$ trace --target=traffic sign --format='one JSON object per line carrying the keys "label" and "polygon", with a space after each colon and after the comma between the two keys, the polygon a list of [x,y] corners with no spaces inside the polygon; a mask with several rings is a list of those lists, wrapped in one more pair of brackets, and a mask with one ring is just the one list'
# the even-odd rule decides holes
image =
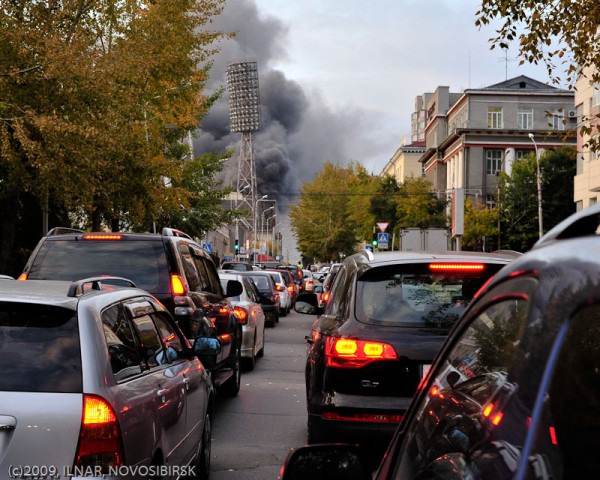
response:
{"label": "traffic sign", "polygon": [[376,224],[379,229],[381,233],[384,233],[386,230],[389,224],[388,222],[378,222]]}
{"label": "traffic sign", "polygon": [[389,238],[389,234],[387,233],[378,233],[377,236],[378,247],[381,249],[387,249],[388,247]]}
{"label": "traffic sign", "polygon": [[212,250],[213,244],[211,243],[201,242],[201,248],[207,252],[207,253],[212,254]]}

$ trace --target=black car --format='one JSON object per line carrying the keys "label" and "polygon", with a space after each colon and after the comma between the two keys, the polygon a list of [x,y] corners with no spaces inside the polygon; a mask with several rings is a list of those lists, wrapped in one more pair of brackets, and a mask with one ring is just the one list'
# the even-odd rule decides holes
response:
{"label": "black car", "polygon": [[198,244],[185,234],[177,230],[165,228],[161,234],[146,234],[119,232],[103,232],[89,233],[61,228],[52,230],[41,239],[26,264],[20,280],[77,280],[88,277],[106,275],[125,277],[153,295],[172,313],[184,333],[190,340],[202,336],[219,338],[223,349],[218,356],[200,357],[211,375],[213,382],[223,395],[236,395],[240,388],[240,371],[242,335],[242,328],[227,297],[238,295],[243,289],[238,281],[230,281],[224,293],[212,258]]}
{"label": "black car", "polygon": [[[305,371],[309,443],[346,440],[366,443],[383,450],[401,420],[418,386],[449,331],[484,282],[512,260],[514,256],[465,252],[451,252],[435,254],[424,252],[397,252],[374,254],[362,251],[346,259],[340,267],[331,290],[331,296],[321,316],[316,320],[308,337],[308,352]],[[316,295],[304,294],[297,300],[296,311],[319,313],[318,309],[306,308],[306,300],[317,307]]]}
{"label": "black car", "polygon": [[240,272],[245,276],[247,276],[252,279],[260,294],[260,301],[265,317],[265,324],[269,327],[274,327],[277,322],[279,322],[279,310],[280,310],[277,286],[271,275],[265,271],[255,271],[251,272]]}
{"label": "black car", "polygon": [[600,478],[600,464],[597,455],[600,450],[600,263],[600,238],[597,233],[600,225],[600,208],[599,204],[578,212],[551,230],[529,251],[501,270],[482,288],[454,327],[417,392],[376,473],[372,477],[356,446],[333,445],[304,447],[291,453],[282,472],[282,480],[297,478],[322,478],[327,465],[327,479],[468,479],[473,480],[518,479],[582,479]]}

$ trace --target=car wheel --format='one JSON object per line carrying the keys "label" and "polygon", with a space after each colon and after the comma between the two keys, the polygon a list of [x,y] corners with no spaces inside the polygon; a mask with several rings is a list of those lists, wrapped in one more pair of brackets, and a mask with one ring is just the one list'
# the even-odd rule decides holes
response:
{"label": "car wheel", "polygon": [[212,428],[211,416],[207,411],[205,418],[204,426],[202,436],[202,441],[195,464],[194,474],[196,479],[205,480],[209,479],[211,454]]}
{"label": "car wheel", "polygon": [[241,384],[241,353],[239,345],[236,349],[235,356],[233,360],[232,371],[232,375],[226,382],[221,385],[220,392],[221,394],[227,397],[232,397],[236,396],[239,392]]}
{"label": "car wheel", "polygon": [[252,353],[250,358],[246,357],[241,358],[244,371],[250,371],[254,369],[256,353],[256,332],[255,334],[253,344]]}

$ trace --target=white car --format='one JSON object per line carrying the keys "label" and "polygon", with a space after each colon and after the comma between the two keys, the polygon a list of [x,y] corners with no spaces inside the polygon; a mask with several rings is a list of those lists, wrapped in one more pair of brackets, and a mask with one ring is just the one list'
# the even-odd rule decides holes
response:
{"label": "white car", "polygon": [[313,292],[314,288],[314,278],[312,272],[309,270],[306,269],[302,270],[303,274],[304,290],[306,292]]}
{"label": "white car", "polygon": [[234,271],[219,271],[219,277],[224,289],[226,288],[227,282],[231,280],[236,280],[242,284],[243,290],[239,296],[234,296],[228,297],[234,308],[234,313],[242,325],[242,340],[241,355],[242,365],[245,370],[253,370],[256,358],[264,356],[264,349],[265,337],[264,333],[265,325],[265,317],[262,307],[259,302],[260,295],[252,281],[246,276],[241,275]]}
{"label": "white car", "polygon": [[287,284],[282,273],[280,272],[269,270],[265,270],[271,275],[274,280],[276,284],[277,292],[279,293],[280,303],[280,315],[285,316],[289,313],[292,307],[292,297],[287,287]]}

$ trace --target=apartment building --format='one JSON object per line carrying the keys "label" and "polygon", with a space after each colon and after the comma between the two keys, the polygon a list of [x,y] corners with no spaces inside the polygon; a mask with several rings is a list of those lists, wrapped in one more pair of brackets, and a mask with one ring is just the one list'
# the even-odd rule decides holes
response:
{"label": "apartment building", "polygon": [[[584,208],[597,203],[600,193],[600,154],[591,150],[587,144],[589,137],[583,136],[578,131],[577,140],[577,171],[574,181],[574,199],[577,210]],[[598,125],[600,121],[596,116],[600,114],[600,82],[593,82],[590,78],[592,70],[588,69],[577,79],[575,90],[575,106],[577,118],[580,125]]]}

